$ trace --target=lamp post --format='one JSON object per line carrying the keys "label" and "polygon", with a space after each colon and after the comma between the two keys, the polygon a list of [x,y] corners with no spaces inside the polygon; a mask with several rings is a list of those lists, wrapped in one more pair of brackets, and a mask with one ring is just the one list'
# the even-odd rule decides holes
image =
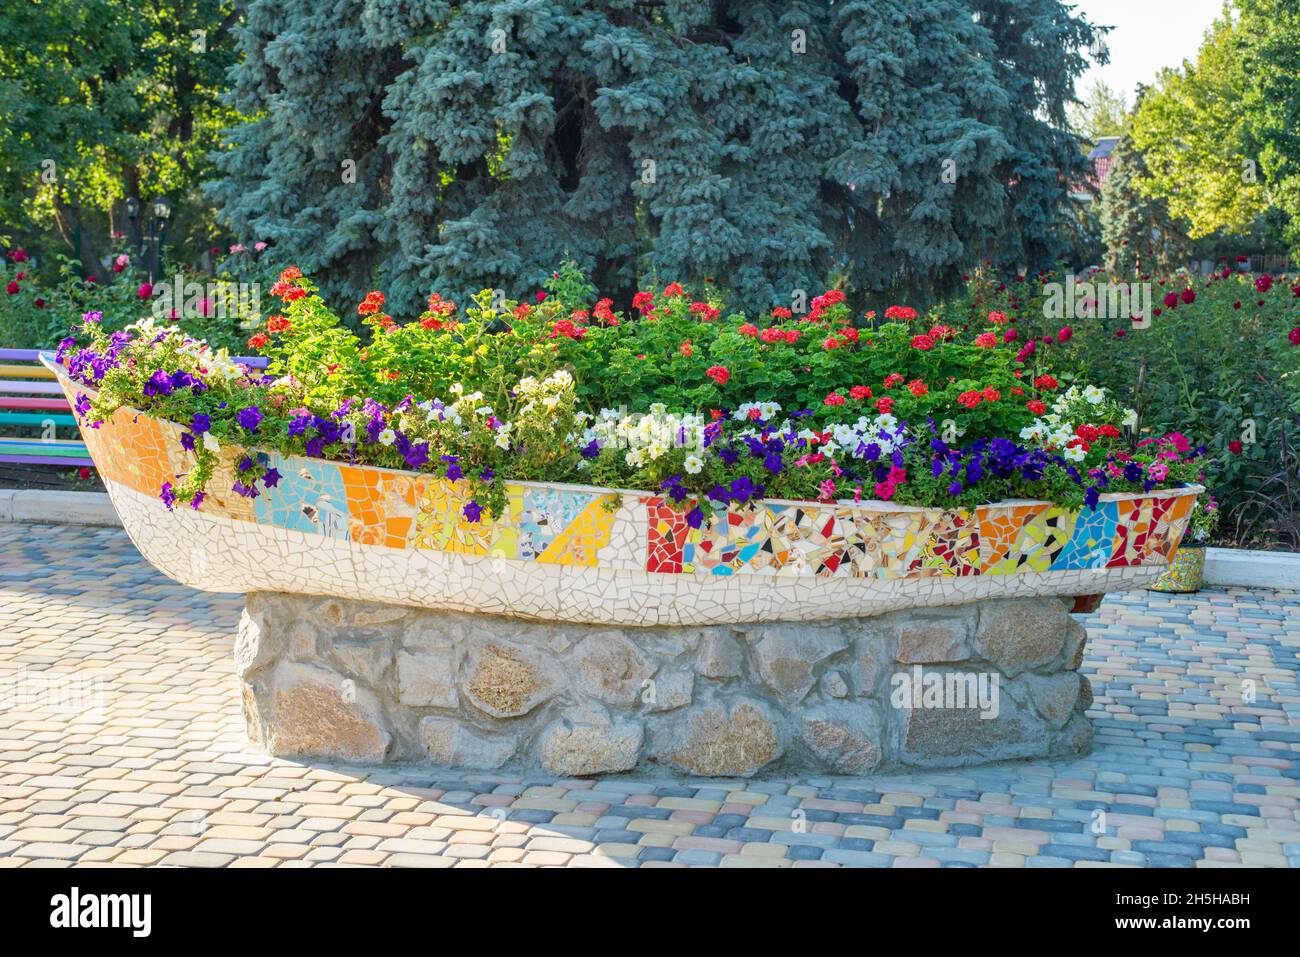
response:
{"label": "lamp post", "polygon": [[141,254],[141,245],[139,227],[139,214],[140,204],[138,199],[133,196],[127,199],[125,205],[129,225],[131,248],[133,254],[137,257]]}
{"label": "lamp post", "polygon": [[154,268],[153,273],[155,278],[162,275],[163,265],[163,250],[167,225],[172,212],[169,202],[164,198],[159,198],[154,201],[153,211],[158,230],[154,253]]}

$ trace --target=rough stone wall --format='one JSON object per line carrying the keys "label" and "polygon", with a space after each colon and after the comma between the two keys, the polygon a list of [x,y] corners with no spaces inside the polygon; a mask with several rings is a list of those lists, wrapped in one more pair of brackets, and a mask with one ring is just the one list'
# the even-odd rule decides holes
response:
{"label": "rough stone wall", "polygon": [[[235,649],[250,739],[274,753],[366,762],[422,760],[460,768],[537,770],[567,777],[659,768],[707,776],[742,776],[807,768],[852,775],[880,769],[949,767],[1012,758],[1066,757],[1088,749],[1092,730],[1083,713],[1092,699],[1086,678],[1078,674],[1086,632],[1068,613],[1072,601],[1055,598],[1004,600],[828,622],[670,628],[630,628],[532,622],[493,616],[416,610],[397,606],[267,593],[249,594]],[[970,706],[980,680],[997,709]]]}

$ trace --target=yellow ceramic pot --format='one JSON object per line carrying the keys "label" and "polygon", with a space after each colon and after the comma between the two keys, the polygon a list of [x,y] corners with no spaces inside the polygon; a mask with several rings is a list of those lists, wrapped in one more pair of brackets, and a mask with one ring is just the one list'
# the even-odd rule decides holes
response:
{"label": "yellow ceramic pot", "polygon": [[1149,587],[1150,590],[1173,593],[1190,593],[1198,591],[1203,582],[1206,549],[1204,545],[1184,544],[1177,549],[1166,572]]}

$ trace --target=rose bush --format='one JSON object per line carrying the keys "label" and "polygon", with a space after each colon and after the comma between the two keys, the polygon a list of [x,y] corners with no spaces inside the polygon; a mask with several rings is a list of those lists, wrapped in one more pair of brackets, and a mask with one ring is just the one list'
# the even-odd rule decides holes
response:
{"label": "rose bush", "polygon": [[[32,257],[21,247],[6,249],[0,263],[0,347],[27,349],[51,347],[61,339],[78,317],[89,311],[99,312],[110,330],[117,329],[151,308],[155,285],[127,251],[117,250],[101,276],[80,277],[76,261],[59,255],[53,268],[32,269]],[[175,320],[182,329],[222,347],[235,348],[243,341],[238,332],[238,317],[220,318],[199,315]],[[189,270],[186,278],[199,278]]]}
{"label": "rose bush", "polygon": [[[285,269],[270,290],[278,306],[247,345],[270,359],[265,373],[236,365],[226,351],[148,319],[112,333],[92,313],[56,353],[70,375],[96,393],[77,396],[76,409],[90,428],[124,405],[180,423],[199,463],[178,486],[159,490],[165,501],[198,507],[223,443],[429,472],[473,486],[467,519],[500,511],[506,479],[567,482],[661,491],[698,523],[712,510],[766,498],[884,500],[950,509],[1010,498],[1037,498],[1092,508],[1101,493],[1172,487],[1195,480],[1203,452],[1178,433],[1143,439],[1133,431],[1137,416],[1101,388],[1029,371],[1011,347],[1002,317],[952,326],[898,306],[858,326],[838,290],[816,297],[802,317],[780,308],[760,317],[730,312],[715,290],[693,296],[677,283],[638,293],[626,312],[596,293],[571,264],[526,302],[498,300],[490,290],[461,305],[432,294],[422,315],[403,322],[386,313],[383,292],[371,292],[359,306],[360,335],[338,319],[299,269]],[[253,497],[280,477],[251,454],[238,463],[238,491]]]}
{"label": "rose bush", "polygon": [[1207,446],[1206,480],[1221,500],[1220,540],[1252,546],[1300,548],[1300,277],[1243,272],[1232,263],[1223,263],[1211,275],[1088,276],[1089,283],[1150,283],[1152,309],[1149,323],[1122,316],[1048,319],[1052,283],[1064,283],[1066,277],[1054,273],[999,278],[988,272],[973,273],[966,295],[946,307],[965,324],[978,324],[991,312],[1005,317],[1020,356],[1031,342],[1033,351],[1022,356],[1025,368],[1055,376],[1063,383],[1091,381],[1137,412],[1141,434],[1154,436],[1178,428]]}

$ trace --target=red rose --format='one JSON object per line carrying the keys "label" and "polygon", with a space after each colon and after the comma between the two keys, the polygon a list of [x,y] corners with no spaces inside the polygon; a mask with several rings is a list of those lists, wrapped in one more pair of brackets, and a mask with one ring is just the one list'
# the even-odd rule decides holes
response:
{"label": "red rose", "polygon": [[1231,453],[1235,455],[1241,454],[1243,450],[1242,442],[1238,440],[1231,440],[1228,444],[1228,448]]}
{"label": "red rose", "polygon": [[1267,293],[1273,286],[1273,278],[1267,274],[1262,274],[1256,279],[1255,284],[1257,290],[1262,293]]}
{"label": "red rose", "polygon": [[10,296],[15,295],[21,290],[17,281],[10,281],[6,287],[6,291]]}
{"label": "red rose", "polygon": [[1196,299],[1196,293],[1191,287],[1184,289],[1181,295],[1181,299],[1184,304],[1192,304]]}
{"label": "red rose", "polygon": [[46,304],[46,300],[40,297],[38,297],[34,300],[34,304],[37,309],[43,309]]}
{"label": "red rose", "polygon": [[1170,309],[1175,309],[1177,306],[1179,301],[1179,297],[1177,293],[1171,292],[1166,294],[1163,301],[1165,306]]}
{"label": "red rose", "polygon": [[151,298],[153,291],[153,285],[147,282],[140,285],[137,290],[137,297],[143,300]]}
{"label": "red rose", "polygon": [[1294,327],[1288,334],[1288,339],[1292,345],[1300,346],[1300,327]]}

